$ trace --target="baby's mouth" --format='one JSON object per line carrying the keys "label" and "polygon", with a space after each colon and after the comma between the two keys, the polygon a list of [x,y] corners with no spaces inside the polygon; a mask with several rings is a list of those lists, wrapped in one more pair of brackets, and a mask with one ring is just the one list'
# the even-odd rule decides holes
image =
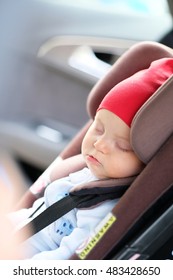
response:
{"label": "baby's mouth", "polygon": [[92,163],[96,164],[100,164],[100,163],[95,157],[91,155],[87,155],[87,160]]}

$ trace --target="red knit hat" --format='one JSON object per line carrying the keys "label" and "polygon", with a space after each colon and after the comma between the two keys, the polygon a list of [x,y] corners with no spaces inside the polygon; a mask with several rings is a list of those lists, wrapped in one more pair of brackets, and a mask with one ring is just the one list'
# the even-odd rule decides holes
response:
{"label": "red knit hat", "polygon": [[108,93],[104,98],[97,110],[104,109],[108,110],[116,114],[120,118],[130,127],[133,119],[135,115],[140,108],[157,89],[173,74],[173,58],[162,58],[151,63],[150,67],[148,69],[142,70],[138,72],[132,76],[124,80],[111,89]]}

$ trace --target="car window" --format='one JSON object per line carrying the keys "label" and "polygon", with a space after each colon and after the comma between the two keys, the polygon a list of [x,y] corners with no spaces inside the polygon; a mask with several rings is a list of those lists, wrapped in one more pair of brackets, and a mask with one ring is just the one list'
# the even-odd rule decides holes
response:
{"label": "car window", "polygon": [[70,5],[82,7],[88,9],[97,9],[104,10],[117,13],[126,13],[130,14],[137,13],[156,15],[166,14],[169,12],[168,5],[166,0],[77,0],[73,1],[69,0],[45,0],[47,1],[51,1],[68,5]]}

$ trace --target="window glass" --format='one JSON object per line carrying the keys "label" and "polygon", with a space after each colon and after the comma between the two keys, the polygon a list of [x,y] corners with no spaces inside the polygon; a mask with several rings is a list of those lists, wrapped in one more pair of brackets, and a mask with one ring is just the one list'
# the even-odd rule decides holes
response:
{"label": "window glass", "polygon": [[150,14],[154,15],[155,14],[159,15],[164,14],[169,12],[167,2],[166,0],[72,0],[74,1],[68,0],[44,0],[50,2],[48,1],[56,2],[60,4],[73,6],[77,6],[89,9],[97,9],[118,13],[124,14],[125,13],[137,13]]}

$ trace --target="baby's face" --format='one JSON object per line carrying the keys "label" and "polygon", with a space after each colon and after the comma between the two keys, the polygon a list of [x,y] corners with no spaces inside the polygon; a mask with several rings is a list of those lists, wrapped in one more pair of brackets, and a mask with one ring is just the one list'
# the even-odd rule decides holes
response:
{"label": "baby's face", "polygon": [[83,141],[82,146],[82,153],[87,165],[90,169],[93,174],[99,179],[108,178],[120,178],[132,176],[138,174],[142,170],[143,166],[142,162],[138,158],[135,154],[130,144],[130,128],[121,119],[111,112],[104,109],[102,109],[97,112],[95,119],[93,123],[89,129]]}

